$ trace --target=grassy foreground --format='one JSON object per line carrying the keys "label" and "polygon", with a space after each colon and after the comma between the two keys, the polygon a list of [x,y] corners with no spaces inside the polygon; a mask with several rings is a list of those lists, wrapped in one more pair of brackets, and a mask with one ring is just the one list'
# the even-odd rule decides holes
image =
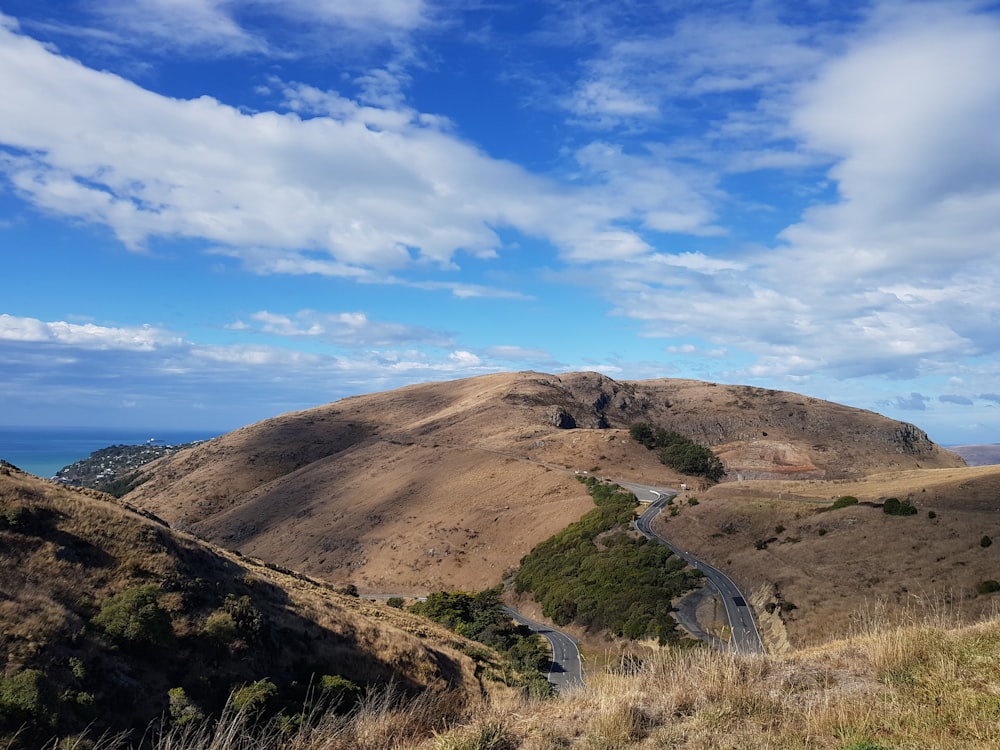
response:
{"label": "grassy foreground", "polygon": [[[283,735],[277,727],[256,727],[244,716],[232,712],[212,728],[167,735],[156,743],[157,750],[382,750],[393,747],[426,750],[528,750],[645,748],[775,750],[782,748],[834,748],[840,750],[969,750],[995,748],[1000,742],[1000,616],[960,629],[933,622],[890,625],[872,620],[855,637],[780,656],[745,656],[701,650],[658,649],[641,663],[591,676],[586,687],[548,701],[508,693],[471,706],[452,725],[442,728],[439,716],[450,707],[436,705],[447,696],[419,698],[400,704],[381,694],[371,696],[350,716],[316,716],[311,728]],[[106,739],[99,748],[124,747]]]}

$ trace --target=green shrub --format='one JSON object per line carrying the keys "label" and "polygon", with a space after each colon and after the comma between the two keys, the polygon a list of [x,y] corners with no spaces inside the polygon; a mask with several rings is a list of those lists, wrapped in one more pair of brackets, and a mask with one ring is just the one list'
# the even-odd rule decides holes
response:
{"label": "green shrub", "polygon": [[[452,591],[432,592],[426,599],[411,606],[409,611],[439,622],[465,637],[495,649],[506,658],[504,681],[531,689],[542,668],[547,672],[550,662],[548,646],[542,638],[525,626],[516,624],[504,610],[501,598],[501,586],[475,593]],[[548,695],[552,691],[542,691]]]}
{"label": "green shrub", "polygon": [[980,546],[984,548],[988,548],[993,544],[992,539],[988,535],[984,535],[980,541]]}
{"label": "green shrub", "polygon": [[238,634],[238,628],[236,622],[231,614],[224,610],[218,610],[209,615],[206,619],[201,631],[204,636],[221,645],[227,645],[233,642],[236,638]]}
{"label": "green shrub", "polygon": [[913,515],[918,512],[916,507],[908,500],[901,501],[897,498],[892,497],[885,500],[883,504],[883,512],[888,515],[901,516]]}
{"label": "green shrub", "polygon": [[154,584],[146,584],[131,587],[119,593],[102,603],[100,612],[93,618],[92,623],[112,638],[124,644],[152,646],[161,646],[172,643],[174,636],[170,614],[159,606],[160,588]]}
{"label": "green shrub", "polygon": [[362,688],[350,680],[339,675],[324,674],[319,681],[319,688],[323,697],[342,710],[351,709],[362,695]]}
{"label": "green shrub", "polygon": [[86,677],[86,670],[84,662],[79,657],[69,657],[67,661],[69,668],[76,679],[82,682]]}
{"label": "green shrub", "polygon": [[56,718],[54,709],[55,699],[44,673],[36,669],[28,669],[0,679],[0,728],[9,729],[16,729],[22,725],[26,725],[37,728],[54,726]]}
{"label": "green shrub", "polygon": [[242,685],[234,690],[229,701],[233,708],[241,713],[258,713],[264,710],[268,704],[277,694],[278,690],[274,683],[266,679],[261,679],[249,684]]}
{"label": "green shrub", "polygon": [[632,638],[653,637],[666,641],[676,637],[671,600],[698,585],[702,574],[689,568],[665,546],[643,538],[635,538],[626,531],[637,502],[634,495],[613,484],[602,484],[596,481],[586,483],[597,507],[536,547],[522,561],[514,582],[517,593],[531,592],[542,607],[543,614],[561,626],[573,622],[592,632],[607,631]]}
{"label": "green shrub", "polygon": [[847,495],[849,496],[842,496],[836,499],[831,506],[831,510],[855,505],[859,502],[857,497]]}
{"label": "green shrub", "polygon": [[929,519],[934,519],[938,516],[937,515],[935,511],[931,510],[930,512],[929,510],[927,515]]}
{"label": "green shrub", "polygon": [[238,597],[233,594],[228,594],[224,602],[223,608],[225,612],[229,614],[235,624],[238,634],[247,641],[252,641],[259,635],[263,625],[263,617],[258,609],[254,605],[249,596],[243,595]]}
{"label": "green shrub", "polygon": [[182,687],[175,687],[168,690],[168,708],[170,719],[174,725],[181,726],[204,719],[204,715],[200,708],[189,698]]}
{"label": "green shrub", "polygon": [[630,428],[630,436],[650,450],[657,450],[660,462],[683,474],[705,477],[711,481],[719,481],[725,474],[724,465],[711,450],[678,433],[643,423],[635,423]]}
{"label": "green shrub", "polygon": [[1000,591],[1000,583],[996,580],[991,579],[980,582],[977,586],[977,592],[982,595],[988,594]]}
{"label": "green shrub", "polygon": [[398,609],[403,609],[405,602],[403,597],[389,597],[386,602],[388,606]]}

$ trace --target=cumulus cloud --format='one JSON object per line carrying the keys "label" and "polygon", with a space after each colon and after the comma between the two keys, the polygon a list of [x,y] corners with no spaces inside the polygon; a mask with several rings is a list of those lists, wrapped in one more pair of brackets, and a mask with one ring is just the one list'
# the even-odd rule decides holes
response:
{"label": "cumulus cloud", "polygon": [[36,319],[0,314],[0,340],[20,342],[48,343],[90,349],[110,349],[140,351],[150,351],[156,348],[182,345],[182,339],[166,331],[147,325],[136,327],[113,327],[90,324],[76,324],[62,321],[46,322]]}
{"label": "cumulus cloud", "polygon": [[1000,312],[994,251],[1000,242],[1000,146],[995,133],[1000,114],[1000,23],[959,6],[928,3],[902,8],[891,4],[871,17],[844,51],[824,51],[824,59],[808,58],[815,75],[799,83],[790,68],[773,68],[772,78],[782,80],[780,112],[787,111],[785,129],[770,121],[772,132],[797,139],[797,148],[829,163],[826,179],[838,189],[832,199],[812,205],[798,222],[784,229],[777,247],[732,249],[725,255],[736,264],[653,272],[649,257],[638,258],[631,268],[604,267],[603,284],[613,279],[613,297],[621,313],[645,321],[648,334],[674,337],[699,336],[754,355],[757,361],[733,376],[799,377],[822,371],[844,378],[883,373],[897,378],[942,373],[946,362],[996,353],[1000,345],[995,319]]}
{"label": "cumulus cloud", "polygon": [[492,158],[443,129],[440,121],[405,108],[390,110],[356,103],[337,93],[291,84],[283,89],[288,106],[300,111],[247,113],[209,97],[183,101],[153,94],[115,75],[95,71],[55,54],[30,38],[5,30],[0,48],[0,79],[7,93],[0,102],[0,141],[8,145],[0,166],[21,195],[43,210],[108,226],[131,249],[142,250],[150,238],[193,238],[212,245],[214,251],[241,258],[259,272],[363,276],[368,270],[393,271],[427,264],[453,270],[460,254],[490,259],[504,247],[495,227],[505,227],[550,240],[568,259],[634,257],[650,250],[636,232],[616,225],[629,218],[662,231],[709,231],[712,210],[670,169],[585,149],[580,158],[590,177],[587,188],[568,190],[511,163]]}
{"label": "cumulus cloud", "polygon": [[420,327],[397,323],[373,321],[363,312],[324,313],[311,310],[302,310],[291,315],[262,311],[249,315],[249,321],[239,321],[231,327],[235,330],[250,330],[271,335],[294,338],[312,338],[346,347],[381,347],[411,345],[450,346],[453,336]]}

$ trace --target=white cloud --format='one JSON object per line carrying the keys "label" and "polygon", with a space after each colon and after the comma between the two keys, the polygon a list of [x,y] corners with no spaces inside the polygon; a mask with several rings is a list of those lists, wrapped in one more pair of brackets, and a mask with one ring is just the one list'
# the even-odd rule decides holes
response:
{"label": "white cloud", "polygon": [[342,32],[341,44],[357,44],[360,36],[387,39],[397,36],[403,41],[407,34],[429,23],[429,7],[423,0],[367,0],[363,2],[348,0],[100,0],[88,8],[104,26],[117,32],[117,45],[162,49],[169,52],[180,51],[213,57],[254,54],[282,57],[301,54],[301,50],[284,48],[278,30],[290,24],[315,44],[315,31]]}
{"label": "white cloud", "polygon": [[105,24],[118,31],[121,43],[127,40],[137,44],[148,45],[151,39],[181,49],[212,49],[215,55],[237,54],[266,51],[268,45],[264,40],[242,28],[225,7],[230,4],[223,0],[102,0],[93,8]]}
{"label": "white cloud", "polygon": [[183,101],[159,96],[114,75],[97,72],[58,56],[27,37],[0,30],[0,81],[6,94],[0,101],[0,141],[9,147],[0,164],[21,195],[46,211],[109,226],[127,246],[140,250],[151,237],[195,238],[214,246],[214,251],[242,258],[257,272],[312,273],[361,277],[372,269],[393,271],[425,264],[454,269],[459,253],[490,259],[503,248],[495,227],[511,227],[529,235],[547,237],[571,258],[634,256],[650,250],[635,232],[613,225],[631,217],[660,229],[703,231],[712,214],[702,199],[666,168],[620,157],[584,156],[591,187],[568,190],[508,162],[493,159],[438,127],[440,123],[407,109],[387,110],[358,105],[336,93],[289,85],[285,92],[309,118],[274,112],[245,113],[209,97]]}
{"label": "white cloud", "polygon": [[645,321],[647,333],[676,339],[697,336],[756,358],[733,377],[801,377],[822,371],[842,378],[878,374],[904,377],[943,372],[949,362],[994,355],[1000,348],[996,320],[1000,313],[996,248],[1000,246],[1000,82],[1000,26],[994,18],[967,13],[965,7],[922,4],[875,15],[856,39],[803,83],[791,121],[804,152],[830,160],[829,176],[839,190],[834,201],[808,208],[801,221],[781,233],[782,245],[765,249],[732,249],[725,263],[678,263],[675,257],[644,256],[629,263],[601,267],[601,281],[623,314]]}
{"label": "white cloud", "polygon": [[149,351],[161,347],[182,345],[182,339],[166,331],[147,325],[136,327],[111,327],[92,324],[77,324],[61,321],[45,322],[32,318],[17,317],[0,313],[0,340],[19,342],[49,343],[89,349],[109,349],[139,351]]}
{"label": "white cloud", "polygon": [[238,321],[229,328],[239,331],[251,331],[292,338],[312,338],[350,348],[399,346],[404,344],[413,345],[450,346],[452,339],[450,335],[415,326],[397,323],[372,321],[362,312],[324,313],[311,310],[303,310],[291,315],[279,314],[266,311],[259,311],[249,316],[250,322]]}

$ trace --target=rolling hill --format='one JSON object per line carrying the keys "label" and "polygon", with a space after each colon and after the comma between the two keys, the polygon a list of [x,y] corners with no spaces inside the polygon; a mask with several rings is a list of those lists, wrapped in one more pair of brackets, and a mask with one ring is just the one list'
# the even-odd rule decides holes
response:
{"label": "rolling hill", "polygon": [[786,392],[685,380],[617,381],[595,373],[552,375],[524,371],[420,385],[348,399],[259,422],[149,465],[128,501],[217,544],[367,592],[419,593],[446,588],[480,589],[497,583],[530,549],[593,507],[573,473],[590,471],[618,479],[675,486],[684,480],[629,437],[628,427],[639,420],[675,430],[711,447],[729,470],[724,484],[778,479],[823,482],[859,479],[881,472],[964,466],[961,458],[936,446],[917,428],[873,413]]}
{"label": "rolling hill", "polygon": [[[471,643],[420,617],[338,592],[326,584],[214,548],[96,492],[66,488],[0,463],[0,710],[0,746],[40,747],[54,736],[68,736],[87,728],[91,737],[133,729],[135,740],[164,714],[174,723],[187,717],[218,714],[233,690],[249,687],[252,700],[293,715],[311,685],[327,684],[358,695],[364,689],[392,686],[402,694],[440,693],[455,710],[495,685],[476,675],[491,666],[470,659]],[[479,647],[477,659],[489,661],[489,654]]]}

